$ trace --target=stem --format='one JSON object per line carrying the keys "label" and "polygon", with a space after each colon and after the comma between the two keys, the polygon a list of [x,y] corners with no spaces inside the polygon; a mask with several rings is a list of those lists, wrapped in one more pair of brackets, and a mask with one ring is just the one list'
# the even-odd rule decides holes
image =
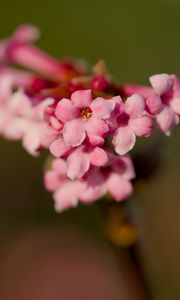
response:
{"label": "stem", "polygon": [[118,261],[118,266],[124,280],[124,286],[127,293],[127,300],[151,300],[149,290],[145,281],[144,276],[138,257],[138,252],[136,248],[137,241],[138,235],[137,229],[128,215],[127,211],[127,207],[120,203],[105,203],[107,204],[102,206],[103,214],[105,218],[105,225],[106,229],[107,237],[113,247],[115,253]]}
{"label": "stem", "polygon": [[116,249],[115,251],[118,261],[119,268],[123,276],[124,280],[124,286],[126,290],[128,295],[127,299],[130,300],[150,300],[151,298],[141,271],[139,264],[135,261],[131,251],[133,250],[131,249]]}

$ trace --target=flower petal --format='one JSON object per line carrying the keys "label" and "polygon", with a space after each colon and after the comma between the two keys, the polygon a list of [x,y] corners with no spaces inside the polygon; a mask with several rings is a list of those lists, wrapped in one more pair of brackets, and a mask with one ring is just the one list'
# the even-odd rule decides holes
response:
{"label": "flower petal", "polygon": [[90,166],[90,162],[89,155],[78,149],[71,154],[69,156],[67,160],[67,176],[72,180],[79,178],[81,178],[88,170]]}
{"label": "flower petal", "polygon": [[113,138],[112,142],[115,148],[115,150],[118,154],[123,155],[125,154],[133,148],[136,140],[136,137],[133,131],[128,126],[125,126],[118,128]]}
{"label": "flower petal", "polygon": [[129,125],[130,127],[134,132],[137,136],[143,136],[148,137],[152,132],[153,127],[153,123],[151,118],[147,116],[143,116],[142,118],[136,119],[130,119],[129,121]]}
{"label": "flower petal", "polygon": [[7,103],[8,101],[11,96],[12,91],[13,81],[10,75],[6,75],[2,76],[1,74],[0,83],[0,101],[1,105]]}
{"label": "flower petal", "polygon": [[32,106],[30,102],[30,99],[26,96],[22,90],[18,90],[12,95],[11,100],[9,104],[9,107],[10,111],[18,115],[25,116],[26,116],[30,115]]}
{"label": "flower petal", "polygon": [[44,176],[44,184],[47,190],[53,192],[51,191],[55,191],[59,186],[59,179],[57,175],[54,171],[50,170],[52,171],[47,171]]}
{"label": "flower petal", "polygon": [[176,97],[172,99],[170,103],[171,107],[176,114],[180,115],[180,97]]}
{"label": "flower petal", "polygon": [[138,94],[145,98],[146,98],[152,95],[153,91],[154,92],[152,88],[145,86],[130,84],[126,84],[122,87],[123,91],[123,94],[127,95],[125,96],[130,96],[134,94]]}
{"label": "flower petal", "polygon": [[56,117],[61,121],[65,123],[78,117],[79,111],[73,104],[70,100],[64,98],[58,102],[55,112]]}
{"label": "flower petal", "polygon": [[146,103],[146,108],[147,112],[153,115],[155,115],[159,113],[160,113],[160,112],[163,108],[163,104],[160,96],[154,93],[155,94],[153,94],[147,98]]}
{"label": "flower petal", "polygon": [[104,143],[104,138],[105,134],[109,131],[109,127],[103,120],[99,119],[91,118],[87,123],[86,125],[87,135],[90,143],[95,146],[96,145],[100,145]]}
{"label": "flower petal", "polygon": [[116,102],[112,100],[106,100],[102,98],[99,97],[92,101],[92,102],[90,106],[91,110],[92,110],[93,116],[94,117],[102,119],[106,119],[110,117],[112,112],[115,108]]}
{"label": "flower petal", "polygon": [[128,97],[125,103],[125,112],[132,118],[138,118],[142,116],[145,110],[145,102],[143,98],[139,95],[137,94],[131,95],[133,96]]}
{"label": "flower petal", "polygon": [[49,148],[50,145],[57,139],[59,135],[57,131],[56,131],[50,126],[46,122],[42,122],[40,137],[41,145],[45,148]]}
{"label": "flower petal", "polygon": [[[9,122],[11,125],[12,117],[12,116],[8,114],[6,110],[2,109],[0,109],[0,133],[1,135],[4,134],[4,130],[8,130],[7,129]],[[11,139],[11,135],[9,138]],[[21,138],[21,134],[20,137],[18,138]]]}
{"label": "flower petal", "polygon": [[53,171],[55,171],[58,176],[65,177],[66,179],[67,175],[67,165],[65,161],[66,160],[60,159],[55,159],[54,161],[53,159],[52,166]]}
{"label": "flower petal", "polygon": [[120,156],[122,157],[115,155],[117,156],[113,157],[112,162],[111,161],[112,168],[114,172],[120,175],[125,179],[129,180],[135,178],[135,172],[133,164],[133,162],[130,156],[126,155],[127,156]]}
{"label": "flower petal", "polygon": [[96,166],[101,166],[105,165],[108,161],[108,157],[106,151],[105,152],[102,148],[96,147],[92,150],[94,151],[91,151],[89,155],[91,164],[95,165]]}
{"label": "flower petal", "polygon": [[64,184],[54,193],[53,197],[55,201],[55,210],[58,212],[62,212],[62,211],[72,207],[76,207],[78,203],[78,194],[80,190],[81,186],[82,185],[75,182],[68,181]]}
{"label": "flower petal", "polygon": [[104,138],[100,137],[96,135],[90,134],[89,133],[87,134],[89,143],[94,146],[99,145],[105,144],[104,143]]}
{"label": "flower petal", "polygon": [[37,40],[39,38],[40,34],[38,28],[32,25],[22,25],[17,28],[13,35],[13,39],[19,42],[23,42],[23,43],[27,42],[31,42]]}
{"label": "flower petal", "polygon": [[172,81],[170,76],[167,74],[157,74],[150,77],[150,82],[152,86],[157,93],[161,95],[170,89],[172,85]]}
{"label": "flower petal", "polygon": [[56,157],[61,157],[67,154],[71,149],[71,147],[67,146],[64,142],[62,138],[58,138],[60,139],[55,140],[50,146],[49,148],[51,153]]}
{"label": "flower petal", "polygon": [[81,145],[84,140],[86,136],[85,127],[85,126],[81,119],[74,119],[76,120],[72,120],[66,123],[64,127],[63,132],[64,141],[67,146],[70,146],[75,147]]}
{"label": "flower petal", "polygon": [[91,119],[86,123],[86,128],[88,135],[90,134],[95,136],[103,138],[106,133],[108,133],[109,129],[109,127],[106,123],[106,122],[100,119],[93,118],[89,118]]}
{"label": "flower petal", "polygon": [[75,106],[76,107],[80,108],[89,107],[92,100],[92,93],[90,89],[88,90],[82,90],[76,91],[71,95],[71,99]]}
{"label": "flower petal", "polygon": [[170,134],[172,127],[175,123],[175,116],[172,110],[168,107],[164,107],[164,108],[160,114],[158,114],[156,119],[157,121],[157,123],[159,127],[166,135],[170,135]]}
{"label": "flower petal", "polygon": [[4,122],[6,126],[3,127],[3,132],[4,136],[8,139],[15,140],[19,140],[23,138],[24,132],[28,127],[28,122],[25,122],[27,121],[18,117],[10,118],[9,116],[9,120],[4,119]]}
{"label": "flower petal", "polygon": [[41,145],[41,124],[39,123],[40,124],[30,121],[28,123],[28,119],[27,121],[27,125],[26,125],[24,134],[22,142],[23,146],[31,155],[36,156],[39,154],[38,151],[38,150]]}
{"label": "flower petal", "polygon": [[51,105],[54,104],[55,100],[52,98],[47,98],[45,99],[41,102],[42,103],[36,105],[36,106],[33,107],[33,111],[34,117],[35,118],[41,121],[44,120],[45,116],[46,109]]}
{"label": "flower petal", "polygon": [[91,203],[99,199],[104,196],[104,195],[107,191],[106,183],[104,178],[98,168],[94,168],[91,173],[90,173],[86,179],[86,188],[84,192],[80,195],[81,202],[86,203]]}
{"label": "flower petal", "polygon": [[108,190],[112,197],[117,201],[121,201],[127,198],[131,195],[133,190],[131,182],[127,180],[122,178],[120,175],[113,173],[112,173],[108,179],[107,182]]}

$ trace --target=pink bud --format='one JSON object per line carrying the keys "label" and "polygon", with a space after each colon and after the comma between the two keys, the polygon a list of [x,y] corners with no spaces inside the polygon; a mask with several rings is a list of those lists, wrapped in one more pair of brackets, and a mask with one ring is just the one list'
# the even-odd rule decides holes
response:
{"label": "pink bud", "polygon": [[109,85],[109,82],[104,78],[106,77],[100,76],[93,78],[92,82],[91,83],[91,88],[96,90],[98,91],[102,91],[106,90]]}

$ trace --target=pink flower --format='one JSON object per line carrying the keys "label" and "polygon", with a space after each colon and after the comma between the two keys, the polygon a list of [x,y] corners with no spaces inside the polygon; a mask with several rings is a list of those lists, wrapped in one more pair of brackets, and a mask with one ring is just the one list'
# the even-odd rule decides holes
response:
{"label": "pink flower", "polygon": [[10,67],[5,66],[1,66],[0,69],[0,78],[7,77],[11,78],[12,84],[13,87],[18,88],[18,89],[22,87],[22,88],[26,88],[31,84],[34,79],[34,75],[31,73],[26,71],[20,70]]}
{"label": "pink flower", "polygon": [[105,150],[97,146],[93,146],[88,144],[83,145],[73,149],[70,147],[66,146],[62,138],[57,140],[50,146],[50,149],[51,153],[57,157],[66,157],[67,159],[67,175],[70,179],[75,180],[73,179],[81,178],[89,169],[91,165],[99,167],[104,165],[108,162],[108,158],[107,154]]}
{"label": "pink flower", "polygon": [[97,146],[93,146],[88,144],[82,145],[76,148],[73,148],[68,146],[64,143],[63,138],[59,138],[59,139],[54,141],[50,146],[50,150],[53,155],[57,157],[63,157],[67,158],[67,176],[72,180],[80,178],[88,171],[91,165],[96,166],[101,166],[105,165],[108,161],[108,157],[106,151],[103,149]]}
{"label": "pink flower", "polygon": [[12,106],[11,101],[12,97],[13,89],[19,89],[22,87],[26,87],[30,84],[33,77],[32,75],[27,72],[23,71],[20,71],[13,68],[7,67],[2,67],[4,66],[0,67],[0,134],[4,134],[9,123],[12,119],[14,114],[12,110]]}
{"label": "pink flower", "polygon": [[113,97],[111,100],[106,100],[102,98],[97,98],[93,101],[91,90],[82,90],[74,92],[71,96],[71,100],[63,98],[58,104],[55,112],[56,116],[60,121],[64,123],[63,135],[64,141],[67,146],[75,147],[81,145],[84,141],[86,137],[92,145],[98,145],[103,143],[105,135],[109,132],[110,129],[106,121],[109,117],[110,119],[111,114],[115,108],[116,104]]}
{"label": "pink flower", "polygon": [[130,84],[126,84],[123,88],[123,93],[127,96],[131,96],[134,94],[138,94],[142,96],[144,98],[145,102],[145,108],[148,114],[155,116],[162,111],[162,103],[160,98],[159,95],[156,94],[152,87],[138,85]]}
{"label": "pink flower", "polygon": [[142,136],[147,137],[151,134],[153,126],[151,118],[145,114],[145,104],[144,100],[140,95],[135,94],[129,97],[128,97],[125,103],[121,103],[121,107],[119,116],[118,121],[118,129],[114,133],[112,142],[115,148],[115,150],[118,154],[123,155],[129,151],[135,146],[136,136]]}
{"label": "pink flower", "polygon": [[44,178],[45,187],[46,187],[48,191],[54,192],[53,196],[55,203],[55,209],[59,212],[69,208],[77,206],[79,200],[85,189],[85,185],[84,182],[78,181],[72,181],[66,177],[67,170],[67,166],[65,161],[61,159],[57,159],[53,161],[52,166],[52,170],[46,172]]}
{"label": "pink flower", "polygon": [[137,85],[128,84],[123,87],[123,92],[128,96],[134,94],[132,93],[137,93],[144,97],[146,104],[146,112],[156,118],[157,123],[159,127],[165,134],[169,135],[173,126],[179,122],[180,108],[180,81],[175,75],[161,74],[150,76],[150,80],[152,87],[136,86]]}
{"label": "pink flower", "polygon": [[26,94],[21,90],[19,90],[12,95],[8,102],[5,112],[6,116],[9,119],[3,129],[3,133],[4,137],[14,140],[22,140],[23,147],[32,155],[37,155],[40,147],[47,148],[57,136],[57,132],[53,127],[48,125],[45,114],[46,108],[50,106],[55,100],[49,98],[44,100],[43,102],[33,107],[30,100]]}
{"label": "pink flower", "polygon": [[11,97],[13,84],[11,76],[5,75],[1,75],[0,80],[0,134],[3,134],[4,129],[8,123],[9,121],[9,115],[8,111],[9,101]]}
{"label": "pink flower", "polygon": [[110,85],[110,84],[106,78],[104,77],[106,76],[97,76],[93,77],[93,78],[90,85],[91,85],[91,88],[96,90],[99,91],[105,91]]}
{"label": "pink flower", "polygon": [[168,135],[170,134],[172,128],[175,124],[179,123],[180,109],[180,80],[174,75],[161,74],[157,74],[150,77],[150,81],[153,88],[156,94],[160,97],[161,101],[161,110],[158,115],[157,113],[156,119],[159,127],[162,131]]}
{"label": "pink flower", "polygon": [[69,208],[77,206],[78,202],[81,202],[87,204],[91,203],[101,198],[108,192],[117,201],[121,201],[125,199],[131,195],[133,190],[132,185],[130,181],[134,176],[134,171],[132,163],[129,157],[116,157],[110,154],[109,164],[105,167],[100,168],[92,167],[90,171],[82,178],[74,181],[70,180],[67,176],[67,163],[61,159],[57,159],[52,162],[52,169],[46,172],[44,178],[45,187],[50,191],[53,192],[53,196],[55,203],[55,208],[58,212]]}
{"label": "pink flower", "polygon": [[41,73],[45,74],[49,74],[53,76],[58,74],[59,70],[59,62],[50,56],[34,46],[33,47],[30,43],[36,40],[40,35],[38,30],[36,27],[29,25],[25,25],[18,27],[14,33],[11,38],[4,39],[0,44],[0,61],[9,63],[13,63],[27,67]]}
{"label": "pink flower", "polygon": [[40,34],[38,29],[34,26],[30,25],[21,25],[23,26],[19,26],[10,38],[6,38],[0,41],[0,61],[4,63],[8,63],[11,59],[10,53],[9,52],[10,48],[16,45],[17,44],[23,44],[30,43],[38,39]]}
{"label": "pink flower", "polygon": [[60,61],[39,49],[31,44],[33,42],[38,38],[40,34],[38,29],[34,26],[30,25],[23,25],[18,27],[11,37],[5,39],[0,42],[0,62],[4,64],[14,64],[19,65],[32,70],[44,75],[57,81],[66,80],[73,77],[78,75],[83,74],[82,68],[79,64],[78,66],[73,63]]}
{"label": "pink flower", "polygon": [[98,192],[101,196],[101,197],[108,193],[109,193],[112,198],[116,201],[121,201],[126,199],[131,195],[133,191],[133,187],[131,181],[135,176],[133,165],[131,160],[129,156],[120,157],[112,155],[113,154],[108,153],[109,157],[108,163],[104,166],[100,168],[95,167],[91,169],[89,173],[85,178],[87,182],[87,189],[81,198],[81,202],[86,203],[91,203],[93,197],[94,200],[94,195],[95,191],[94,191],[97,187]]}

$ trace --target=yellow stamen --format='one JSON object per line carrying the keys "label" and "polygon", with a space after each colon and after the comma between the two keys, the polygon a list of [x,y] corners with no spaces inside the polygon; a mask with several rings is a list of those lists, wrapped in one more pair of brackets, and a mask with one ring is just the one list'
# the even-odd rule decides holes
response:
{"label": "yellow stamen", "polygon": [[91,117],[92,113],[91,109],[88,107],[86,107],[81,110],[82,121],[86,122],[90,117]]}

